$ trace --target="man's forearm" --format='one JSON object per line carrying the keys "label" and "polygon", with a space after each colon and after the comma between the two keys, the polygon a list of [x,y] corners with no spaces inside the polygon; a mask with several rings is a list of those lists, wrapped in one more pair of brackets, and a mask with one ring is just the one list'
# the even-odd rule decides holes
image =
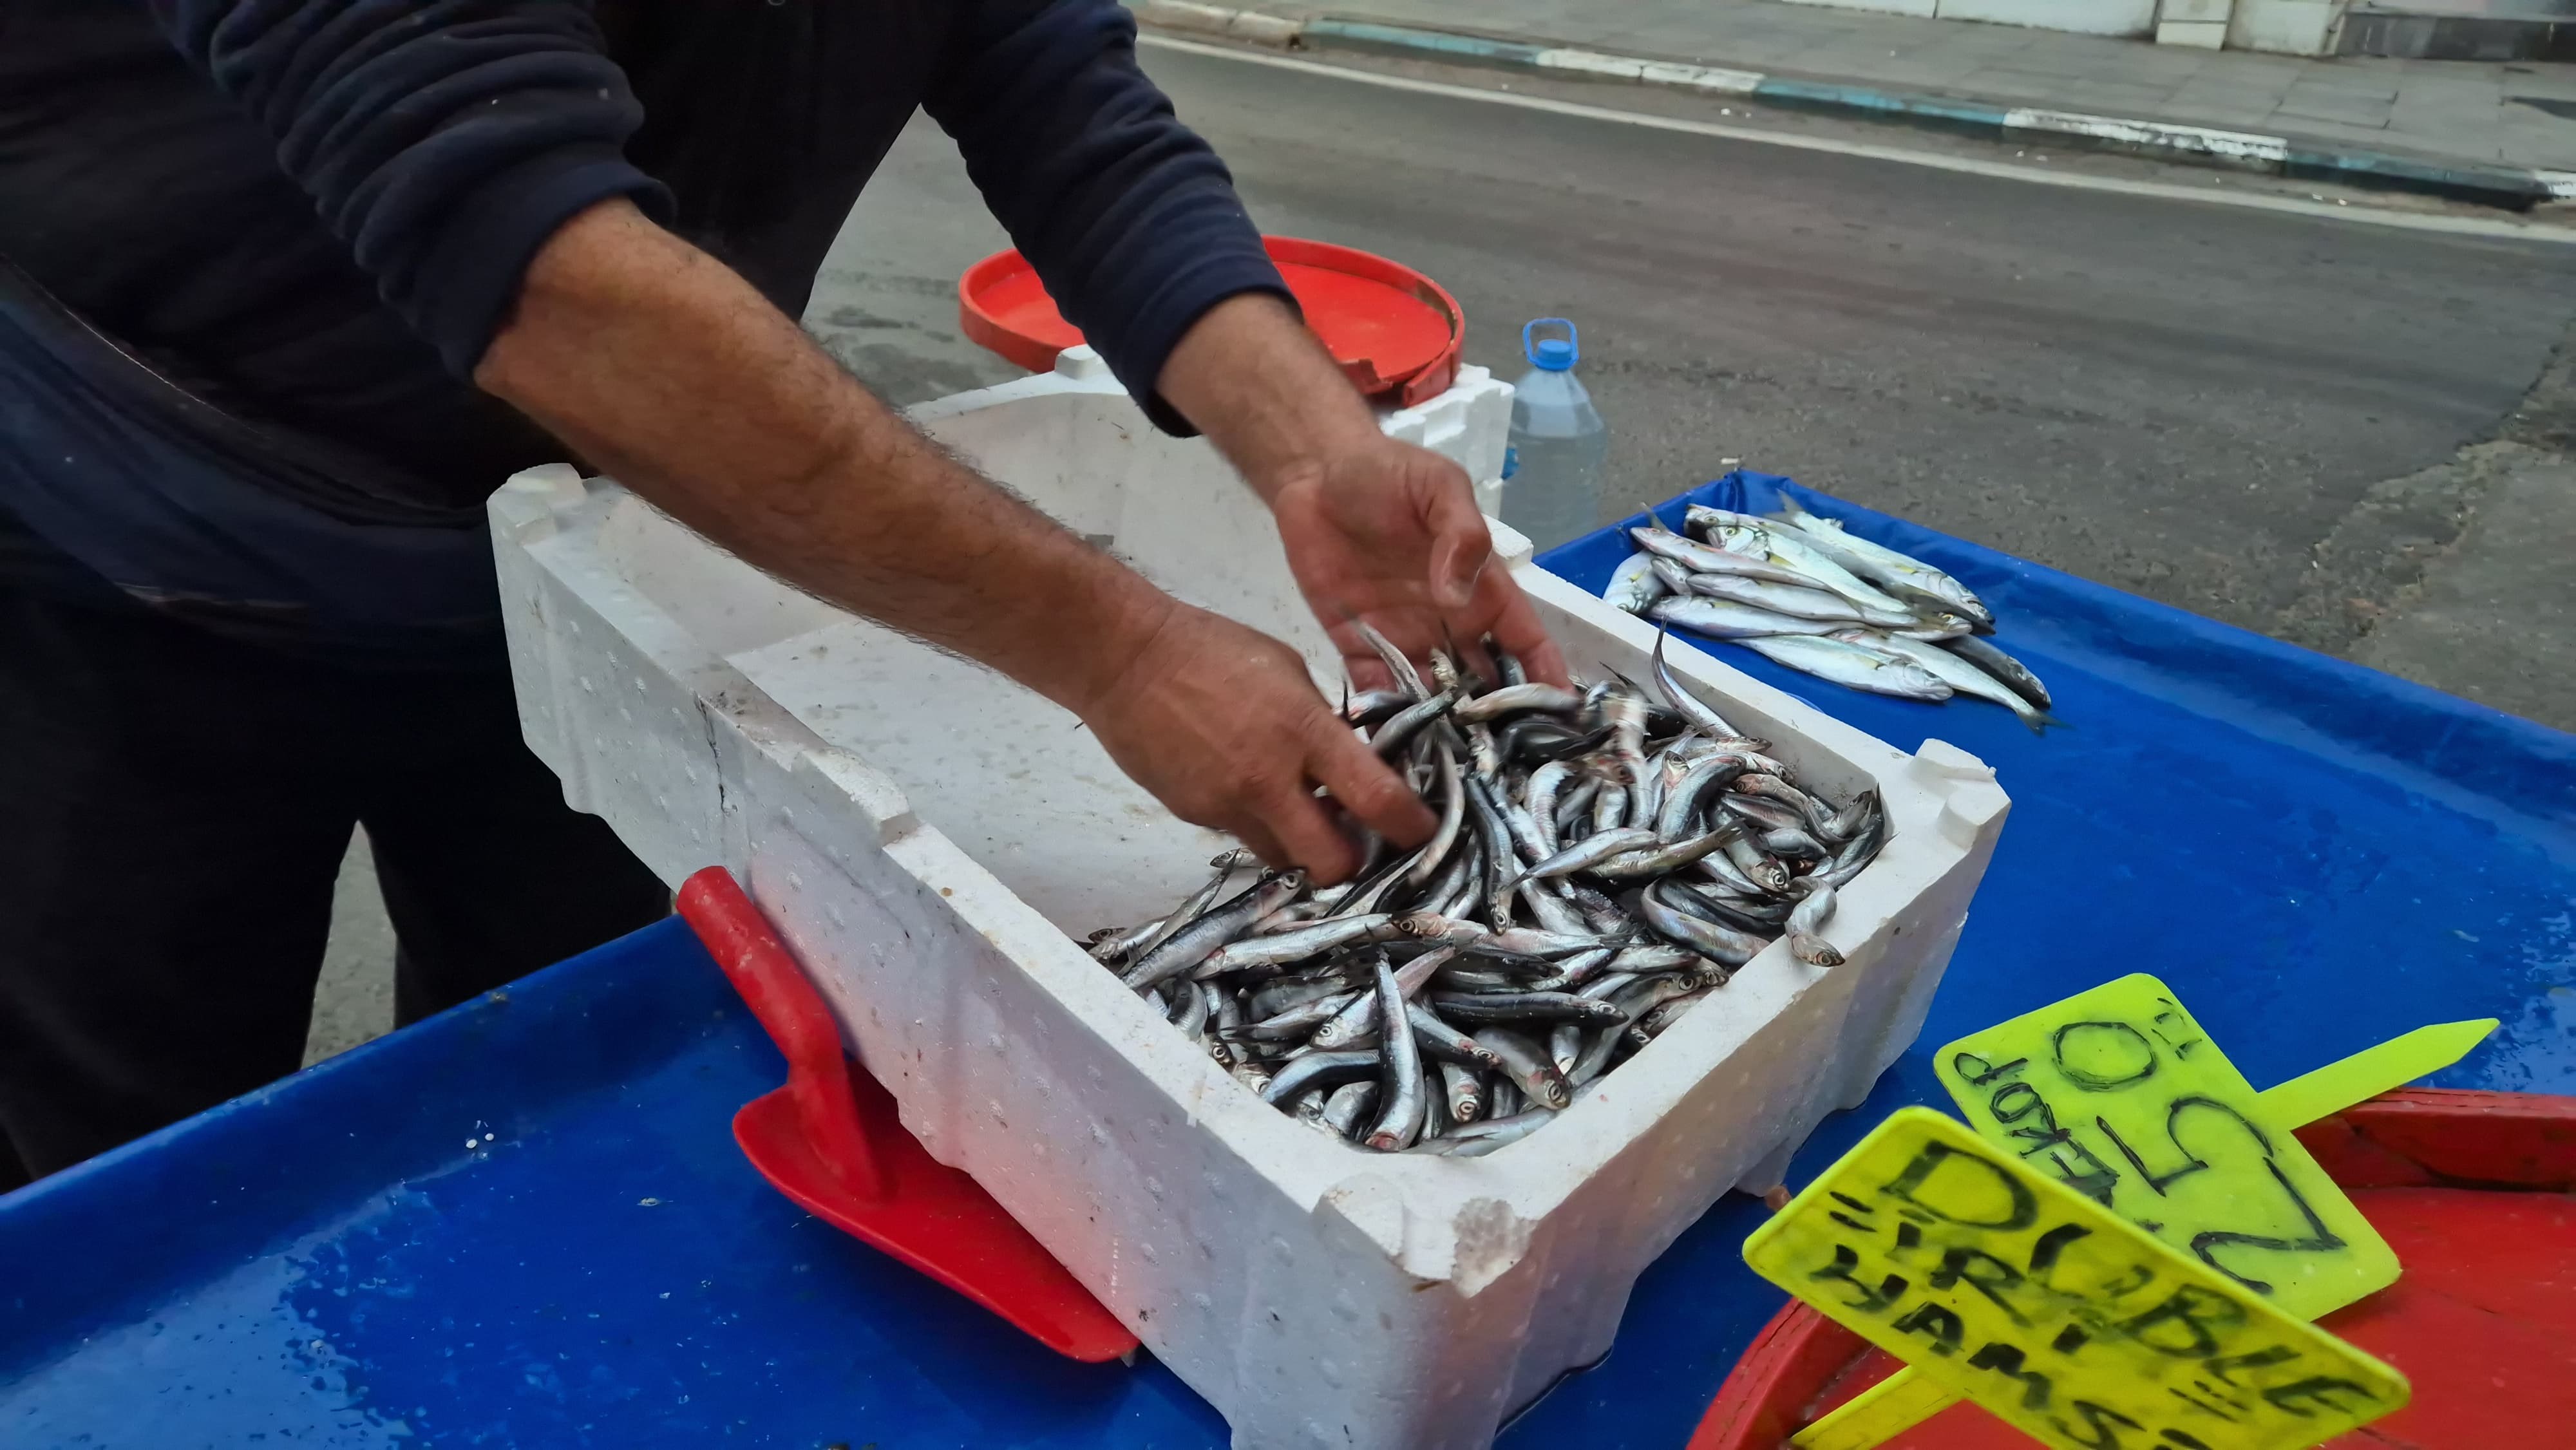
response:
{"label": "man's forearm", "polygon": [[1210,308],[1184,335],[1157,376],[1158,390],[1225,453],[1270,508],[1307,601],[1363,677],[1377,670],[1369,644],[1351,622],[1364,620],[1416,656],[1451,638],[1474,642],[1489,632],[1545,676],[1562,665],[1509,578],[1488,568],[1492,544],[1468,478],[1455,462],[1385,436],[1373,410],[1289,307],[1268,294],[1243,293]]}
{"label": "man's forearm", "polygon": [[1211,439],[1267,502],[1275,503],[1277,491],[1301,474],[1322,469],[1335,450],[1375,440],[1381,435],[1372,410],[1290,308],[1267,293],[1242,293],[1206,312],[1174,348],[1157,379],[1162,396]]}
{"label": "man's forearm", "polygon": [[624,202],[587,211],[558,232],[530,265],[514,315],[475,369],[478,384],[520,408],[648,499],[750,562],[838,604],[992,666],[1071,709],[1086,709],[1161,626],[1173,602],[1131,571],[948,457],[844,374],[799,328],[720,263],[652,224]]}

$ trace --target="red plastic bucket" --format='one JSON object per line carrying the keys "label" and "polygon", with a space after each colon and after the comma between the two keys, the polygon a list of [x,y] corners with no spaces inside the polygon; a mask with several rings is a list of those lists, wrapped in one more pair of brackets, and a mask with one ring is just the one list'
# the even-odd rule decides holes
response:
{"label": "red plastic bucket", "polygon": [[[1429,278],[1401,264],[1359,250],[1305,239],[1265,236],[1264,244],[1314,331],[1364,396],[1408,407],[1445,391],[1455,379],[1464,333],[1464,316],[1454,298]],[[966,270],[959,284],[960,322],[967,337],[1007,360],[1036,372],[1049,369],[1060,350],[1083,341],[1080,332],[1065,321],[1027,260],[1013,249],[988,257]]]}

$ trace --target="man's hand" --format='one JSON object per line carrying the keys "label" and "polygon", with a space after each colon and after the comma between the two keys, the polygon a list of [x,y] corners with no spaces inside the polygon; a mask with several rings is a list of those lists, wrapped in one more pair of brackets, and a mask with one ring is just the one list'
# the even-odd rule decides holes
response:
{"label": "man's hand", "polygon": [[1265,492],[1304,598],[1339,646],[1355,682],[1364,688],[1392,684],[1387,671],[1353,625],[1364,620],[1417,661],[1433,649],[1454,646],[1479,668],[1486,668],[1479,642],[1489,635],[1537,678],[1564,684],[1567,670],[1560,653],[1505,570],[1492,565],[1491,538],[1463,470],[1446,458],[1372,430],[1352,452],[1326,462],[1297,466]]}
{"label": "man's hand", "polygon": [[1285,305],[1271,296],[1245,293],[1205,313],[1175,348],[1158,381],[1163,396],[1212,438],[1271,508],[1306,602],[1338,643],[1357,683],[1384,683],[1386,673],[1353,627],[1365,620],[1417,660],[1452,642],[1473,659],[1485,634],[1519,658],[1534,678],[1565,684],[1566,664],[1514,582],[1491,562],[1491,540],[1464,471],[1436,454],[1386,438],[1367,404]]}
{"label": "man's hand", "polygon": [[1359,865],[1357,849],[1314,786],[1370,828],[1404,846],[1429,838],[1437,823],[1428,808],[1356,735],[1317,692],[1302,659],[1284,643],[1220,616],[1174,602],[1160,626],[1119,676],[1078,710],[1120,768],[1183,819],[1231,834],[1272,864],[1300,863],[1326,885],[1344,878]]}

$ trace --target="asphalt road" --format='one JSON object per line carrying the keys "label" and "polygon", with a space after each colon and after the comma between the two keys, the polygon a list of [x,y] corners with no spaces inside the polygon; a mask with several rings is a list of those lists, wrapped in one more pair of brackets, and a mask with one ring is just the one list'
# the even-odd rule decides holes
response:
{"label": "asphalt road", "polygon": [[[2419,581],[2420,570],[2310,566],[2384,482],[2452,464],[2462,447],[2496,435],[2576,318],[2576,248],[2439,235],[2019,182],[1395,92],[1227,60],[1150,48],[1147,66],[1227,158],[1264,229],[1352,244],[1418,265],[1456,293],[1470,318],[1468,359],[1516,376],[1519,323],[1558,314],[1583,326],[1585,379],[1614,430],[1609,503],[1621,511],[1719,474],[1731,458],[2083,575],[2231,622],[2336,650]],[[967,262],[1003,244],[935,128],[907,134],[857,211],[808,314],[809,325],[877,387],[904,401],[1011,374],[955,335],[953,280]],[[2468,501],[2440,488],[2450,519],[2412,520],[2388,547],[2434,556],[2457,535]],[[2576,690],[2504,704],[2576,726]],[[1606,86],[1569,90],[1615,106],[1643,91]],[[1915,134],[1854,127],[1883,145]]]}
{"label": "asphalt road", "polygon": [[[1156,47],[1145,58],[1186,117],[1223,151],[1264,229],[1346,243],[1403,259],[1442,280],[1470,315],[1469,360],[1516,376],[1519,322],[1559,314],[1583,326],[1586,379],[1614,430],[1609,507],[1665,497],[1742,461],[2054,566],[2347,656],[2567,728],[2576,727],[2576,599],[2563,563],[2576,555],[2576,385],[2543,371],[2576,317],[2576,248],[2439,235],[1980,176],[1411,94]],[[1005,245],[943,137],[925,121],[905,134],[861,203],[817,286],[807,324],[855,372],[897,403],[918,401],[1018,375],[958,334],[954,280],[969,262]],[[382,1029],[390,946],[359,858],[350,872],[314,1044],[317,1054]],[[1562,94],[1674,114],[1693,104],[1631,88],[1568,86]],[[1944,150],[1936,139],[1850,126],[1855,139]],[[2226,184],[2207,173],[2104,161],[2098,167]],[[1490,87],[1529,83],[1455,71],[1439,77]]]}

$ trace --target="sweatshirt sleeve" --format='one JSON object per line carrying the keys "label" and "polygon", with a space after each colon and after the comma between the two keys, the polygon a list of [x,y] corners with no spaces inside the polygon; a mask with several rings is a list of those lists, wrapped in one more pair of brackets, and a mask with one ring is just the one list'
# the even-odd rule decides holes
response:
{"label": "sweatshirt sleeve", "polygon": [[1295,305],[1234,190],[1229,172],[1207,144],[1179,121],[1170,102],[1136,65],[1134,20],[1115,0],[982,0],[928,98],[927,109],[958,145],[974,183],[1069,321],[1079,328],[1160,428],[1185,437],[1194,430],[1154,392],[1165,359],[1191,325],[1217,302],[1246,291],[1270,292]]}
{"label": "sweatshirt sleeve", "polygon": [[280,166],[303,188],[393,309],[434,345],[448,370],[466,377],[506,319],[534,253],[566,220],[602,200],[625,195],[667,221],[670,195],[622,154],[643,116],[622,71],[606,56],[587,4],[574,0],[150,0],[156,19],[183,59],[248,112],[275,141]]}

